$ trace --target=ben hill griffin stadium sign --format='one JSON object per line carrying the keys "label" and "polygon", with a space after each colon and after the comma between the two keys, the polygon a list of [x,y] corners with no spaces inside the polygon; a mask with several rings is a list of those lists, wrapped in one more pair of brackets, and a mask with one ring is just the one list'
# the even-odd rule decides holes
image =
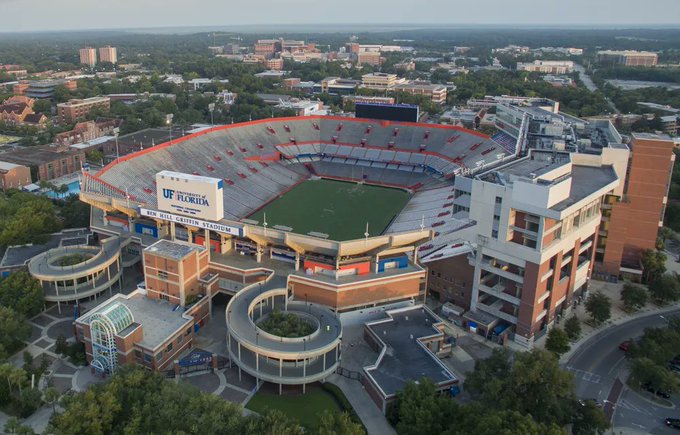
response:
{"label": "ben hill griffin stadium sign", "polygon": [[223,195],[223,179],[200,176],[169,171],[162,171],[156,174],[157,194],[157,202],[159,210],[211,221],[218,221],[224,218]]}

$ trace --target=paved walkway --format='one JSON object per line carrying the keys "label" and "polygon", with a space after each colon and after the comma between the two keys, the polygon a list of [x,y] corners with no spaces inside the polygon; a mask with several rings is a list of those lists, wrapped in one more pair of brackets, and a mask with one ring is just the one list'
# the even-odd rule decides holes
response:
{"label": "paved walkway", "polygon": [[[678,309],[678,305],[660,306],[650,303],[635,313],[630,314],[624,311],[620,298],[620,292],[623,286],[623,283],[616,284],[597,281],[591,281],[589,292],[591,292],[599,289],[609,297],[612,303],[611,318],[607,321],[595,328],[585,323],[589,316],[585,311],[584,303],[580,304],[571,315],[576,315],[581,321],[582,331],[581,336],[576,342],[572,343],[570,350],[561,356],[560,362],[565,363],[586,341],[612,326],[622,324],[635,319],[657,313],[661,316],[665,313]],[[545,340],[543,339],[540,344],[543,347]]]}
{"label": "paved walkway", "polygon": [[356,412],[366,428],[369,435],[396,435],[396,432],[388,422],[378,407],[371,399],[361,383],[356,380],[351,380],[337,374],[333,374],[327,378],[327,381],[337,385],[343,392]]}

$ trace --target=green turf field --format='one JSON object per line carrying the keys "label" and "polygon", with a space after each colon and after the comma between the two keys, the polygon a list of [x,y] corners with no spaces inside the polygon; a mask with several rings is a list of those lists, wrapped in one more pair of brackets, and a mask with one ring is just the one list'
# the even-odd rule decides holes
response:
{"label": "green turf field", "polygon": [[303,426],[309,429],[316,428],[320,423],[320,418],[324,411],[337,412],[342,412],[342,410],[333,396],[327,392],[319,388],[308,388],[306,394],[302,395],[279,395],[273,392],[258,391],[247,403],[246,408],[256,412],[261,413],[268,409],[281,411],[290,418],[298,422]]}
{"label": "green turf field", "polygon": [[305,234],[311,231],[328,234],[330,239],[339,241],[363,238],[368,221],[370,236],[376,236],[382,233],[391,220],[401,211],[410,198],[410,194],[403,190],[331,180],[307,180],[249,217],[262,223],[265,212],[268,226],[281,225],[292,227],[294,233]]}

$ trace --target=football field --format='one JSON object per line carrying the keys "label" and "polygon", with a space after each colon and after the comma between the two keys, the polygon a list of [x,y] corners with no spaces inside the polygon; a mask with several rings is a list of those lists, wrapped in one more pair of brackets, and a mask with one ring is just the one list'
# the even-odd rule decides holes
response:
{"label": "football field", "polygon": [[339,241],[363,238],[367,221],[369,226],[369,235],[374,236],[380,235],[391,221],[403,208],[410,198],[410,194],[404,190],[332,180],[307,180],[249,217],[262,225],[265,213],[268,228],[278,225],[292,227],[292,231],[299,234],[306,234],[311,231],[328,234],[330,239]]}

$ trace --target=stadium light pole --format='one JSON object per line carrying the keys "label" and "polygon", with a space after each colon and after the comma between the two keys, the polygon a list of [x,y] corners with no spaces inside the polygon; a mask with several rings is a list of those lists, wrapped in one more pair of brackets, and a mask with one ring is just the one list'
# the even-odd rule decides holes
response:
{"label": "stadium light pole", "polygon": [[214,115],[215,103],[209,103],[208,106],[208,108],[211,114],[211,126],[215,127],[214,126]]}
{"label": "stadium light pole", "polygon": [[115,140],[116,152],[116,161],[118,161],[120,156],[119,155],[119,151],[118,138],[120,129],[117,127],[116,126],[113,130]]}
{"label": "stadium light pole", "polygon": [[165,121],[169,128],[169,133],[170,143],[172,143],[172,123],[174,115],[174,114],[171,113],[166,115],[166,119]]}

